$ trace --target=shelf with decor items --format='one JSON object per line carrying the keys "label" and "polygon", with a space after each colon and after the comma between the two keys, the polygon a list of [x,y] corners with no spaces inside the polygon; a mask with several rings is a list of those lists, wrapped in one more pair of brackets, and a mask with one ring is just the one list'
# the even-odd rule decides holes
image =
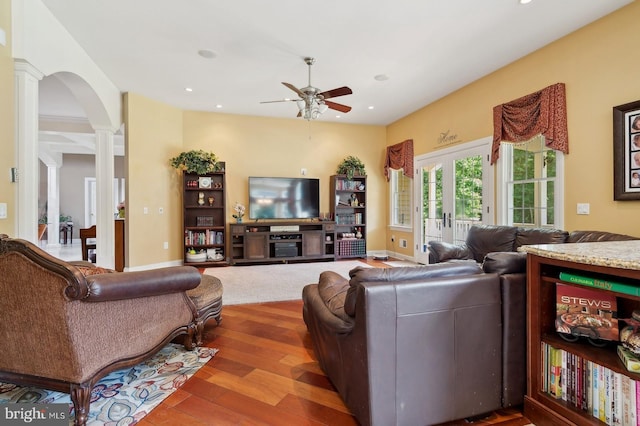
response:
{"label": "shelf with decor items", "polygon": [[367,250],[366,245],[366,229],[367,223],[366,210],[368,205],[366,198],[366,176],[355,175],[350,179],[345,175],[332,175],[330,179],[330,213],[335,223],[336,230],[335,253],[336,258],[361,258],[366,257]]}
{"label": "shelf with decor items", "polygon": [[194,173],[183,173],[183,213],[184,231],[183,264],[199,267],[226,266],[228,262],[226,227],[225,188],[225,173],[224,163],[221,163],[220,171],[201,175]]}
{"label": "shelf with decor items", "polygon": [[252,223],[239,223],[230,225],[231,240],[230,251],[233,264],[272,263],[281,263],[319,261],[335,261],[335,223],[328,221],[311,221],[305,222],[289,221],[264,222],[260,221]]}
{"label": "shelf with decor items", "polygon": [[524,415],[535,424],[575,425],[635,424],[640,412],[640,389],[640,376],[625,365],[616,351],[621,345],[620,338],[629,344],[625,332],[617,333],[627,325],[640,307],[640,241],[614,241],[608,242],[526,246],[521,249],[527,252],[527,392],[524,405]]}

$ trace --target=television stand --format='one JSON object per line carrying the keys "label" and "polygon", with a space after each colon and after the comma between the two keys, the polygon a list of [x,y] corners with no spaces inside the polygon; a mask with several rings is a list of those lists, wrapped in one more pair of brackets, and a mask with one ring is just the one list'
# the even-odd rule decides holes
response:
{"label": "television stand", "polygon": [[282,263],[320,261],[335,261],[335,222],[323,221],[260,222],[256,221],[251,223],[238,223],[230,225],[231,235],[231,263],[235,265],[267,263]]}

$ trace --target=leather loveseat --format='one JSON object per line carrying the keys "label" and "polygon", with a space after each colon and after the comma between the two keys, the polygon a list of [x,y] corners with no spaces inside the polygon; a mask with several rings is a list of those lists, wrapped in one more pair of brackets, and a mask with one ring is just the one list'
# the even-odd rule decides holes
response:
{"label": "leather loveseat", "polygon": [[197,308],[185,292],[198,286],[202,277],[196,268],[180,266],[144,271],[115,273],[90,265],[68,263],[49,255],[29,242],[0,235],[0,381],[49,389],[70,393],[75,411],[75,425],[84,425],[87,419],[92,388],[99,380],[111,371],[133,365],[153,355],[177,336],[184,335],[186,349],[192,349],[198,318]]}
{"label": "leather loveseat", "polygon": [[636,239],[630,236],[596,231],[567,231],[499,226],[477,226],[470,229],[465,245],[459,246],[443,243],[430,243],[430,257],[435,264],[410,268],[357,268],[351,271],[349,280],[333,272],[322,272],[318,283],[307,285],[303,290],[303,317],[311,336],[314,351],[319,363],[353,414],[362,425],[428,425],[482,415],[498,409],[522,404],[526,388],[526,254],[515,251],[520,245]]}

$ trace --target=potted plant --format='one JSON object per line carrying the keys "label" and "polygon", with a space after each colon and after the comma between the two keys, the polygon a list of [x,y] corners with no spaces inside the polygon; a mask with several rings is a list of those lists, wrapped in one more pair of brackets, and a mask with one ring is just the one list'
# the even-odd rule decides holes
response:
{"label": "potted plant", "polygon": [[176,169],[184,171],[188,173],[195,173],[199,175],[202,175],[213,172],[218,170],[218,161],[217,157],[214,153],[201,150],[192,150],[190,151],[182,152],[177,156],[170,159],[170,165]]}
{"label": "potted plant", "polygon": [[339,164],[336,173],[339,174],[345,174],[348,180],[352,180],[355,175],[366,176],[365,166],[363,162],[358,158],[353,156],[348,156]]}

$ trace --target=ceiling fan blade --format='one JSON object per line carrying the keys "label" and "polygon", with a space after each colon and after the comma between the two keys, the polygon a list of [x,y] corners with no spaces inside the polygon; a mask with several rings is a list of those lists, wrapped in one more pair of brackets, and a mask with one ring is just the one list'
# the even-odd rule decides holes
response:
{"label": "ceiling fan blade", "polygon": [[266,103],[273,103],[284,102],[297,101],[297,99],[281,99],[281,100],[263,101],[260,102],[261,104]]}
{"label": "ceiling fan blade", "polygon": [[302,98],[305,96],[303,92],[302,92],[296,87],[289,83],[283,82],[281,83],[284,85],[295,92]]}
{"label": "ceiling fan blade", "polygon": [[349,112],[352,108],[349,106],[325,100],[324,102],[329,108],[345,113]]}
{"label": "ceiling fan blade", "polygon": [[352,94],[352,90],[348,87],[344,86],[342,87],[323,92],[319,93],[318,96],[322,96],[325,99],[341,96]]}

